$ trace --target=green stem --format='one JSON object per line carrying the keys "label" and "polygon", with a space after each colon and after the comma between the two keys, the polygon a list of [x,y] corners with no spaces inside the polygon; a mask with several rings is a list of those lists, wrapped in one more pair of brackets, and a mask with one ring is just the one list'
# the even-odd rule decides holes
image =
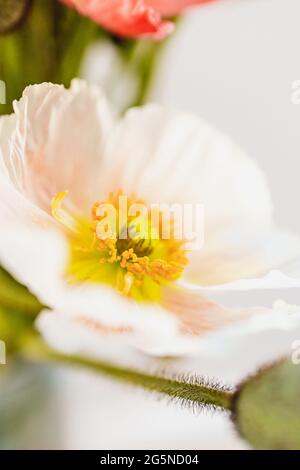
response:
{"label": "green stem", "polygon": [[132,106],[140,106],[144,104],[147,100],[149,94],[150,88],[152,85],[155,74],[157,64],[159,59],[161,48],[161,44],[153,44],[148,45],[148,50],[141,54],[142,56],[139,62],[139,65],[137,71],[137,76],[139,84],[136,95],[135,100],[132,104]]}
{"label": "green stem", "polygon": [[116,365],[81,357],[65,355],[54,351],[50,349],[44,344],[40,338],[36,336],[25,342],[21,349],[22,355],[25,359],[36,362],[47,361],[59,363],[70,366],[78,366],[95,372],[104,374],[114,379],[122,381],[168,397],[181,402],[194,408],[211,407],[226,410],[231,409],[232,397],[232,393],[226,390],[219,389],[218,387],[206,385],[202,379],[194,380],[190,383],[183,378],[170,378],[159,375],[149,374]]}
{"label": "green stem", "polygon": [[[128,62],[130,67],[135,71],[138,84],[135,99],[130,105],[133,106],[140,106],[145,104],[149,97],[149,93],[153,82],[163,49],[168,44],[168,40],[157,42],[150,40],[141,40],[135,42],[135,46],[131,50],[131,56]],[[179,21],[179,17],[174,17],[172,20],[178,28]]]}
{"label": "green stem", "polygon": [[160,57],[160,53],[164,44],[155,42],[148,40],[131,40],[119,38],[112,36],[109,38],[114,44],[124,64],[124,73],[129,72],[135,80],[135,89],[133,98],[126,104],[126,108],[130,107],[143,105],[147,101],[151,85],[152,85],[158,62]]}

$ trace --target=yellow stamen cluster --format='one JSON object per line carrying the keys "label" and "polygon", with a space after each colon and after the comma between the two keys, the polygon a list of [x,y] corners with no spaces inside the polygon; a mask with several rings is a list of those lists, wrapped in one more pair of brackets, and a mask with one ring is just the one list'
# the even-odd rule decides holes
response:
{"label": "yellow stamen cluster", "polygon": [[[160,294],[160,286],[174,281],[180,277],[187,263],[185,252],[183,248],[184,241],[175,239],[173,235],[167,240],[160,237],[160,227],[152,227],[150,219],[146,221],[150,230],[144,236],[120,237],[123,227],[119,227],[121,222],[118,218],[118,229],[114,235],[107,238],[100,235],[97,230],[98,224],[103,220],[103,216],[98,215],[97,210],[103,203],[97,202],[93,207],[90,221],[74,216],[67,211],[59,209],[63,198],[60,193],[53,200],[53,214],[60,223],[68,212],[68,229],[70,225],[70,218],[76,220],[76,228],[72,231],[68,230],[71,244],[71,258],[68,273],[74,280],[97,282],[102,282],[112,285],[118,292],[142,300],[157,300]],[[119,208],[119,197],[122,193],[118,192],[116,196],[111,195],[105,204],[110,203],[117,211]],[[131,227],[135,219],[131,217],[127,217],[127,227]],[[128,204],[138,200],[130,198]],[[151,239],[151,233],[157,235]]]}

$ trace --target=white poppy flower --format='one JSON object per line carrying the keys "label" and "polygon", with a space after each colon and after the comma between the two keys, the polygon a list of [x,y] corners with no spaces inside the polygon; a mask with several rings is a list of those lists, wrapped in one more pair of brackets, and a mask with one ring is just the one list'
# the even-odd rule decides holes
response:
{"label": "white poppy flower", "polygon": [[[234,336],[267,329],[291,329],[300,326],[300,314],[294,311],[254,308],[249,310],[224,308],[205,298],[204,293],[214,291],[299,286],[300,280],[296,262],[300,253],[300,242],[298,238],[275,228],[272,219],[272,207],[265,179],[255,163],[225,136],[194,116],[175,113],[154,104],[131,110],[120,120],[116,119],[101,91],[81,81],[73,81],[70,91],[59,85],[44,84],[27,87],[20,101],[14,103],[14,114],[0,118],[0,218],[1,228],[0,263],[18,280],[26,285],[47,308],[39,315],[37,326],[49,343],[62,351],[100,355],[111,349],[119,354],[126,347],[133,350],[137,348],[154,355],[176,355],[196,353],[215,344],[223,333],[231,332],[231,347]],[[185,253],[184,241],[153,239],[141,244],[139,239],[122,240],[117,236],[109,243],[97,235],[95,209],[101,200],[114,202],[121,190],[125,196],[141,199],[149,206],[154,203],[203,204],[205,212],[205,242],[201,250]]]}

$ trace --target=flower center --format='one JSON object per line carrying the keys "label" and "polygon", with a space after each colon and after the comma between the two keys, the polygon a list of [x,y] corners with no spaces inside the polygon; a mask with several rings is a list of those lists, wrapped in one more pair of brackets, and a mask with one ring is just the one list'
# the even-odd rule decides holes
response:
{"label": "flower center", "polygon": [[90,218],[82,217],[70,210],[63,207],[63,201],[67,193],[59,193],[52,199],[52,214],[58,221],[64,225],[70,244],[70,259],[67,269],[67,277],[72,282],[98,282],[111,285],[121,294],[133,297],[137,300],[159,300],[162,286],[175,281],[180,277],[187,263],[184,247],[185,240],[178,240],[175,236],[174,226],[172,215],[163,213],[158,206],[150,210],[142,201],[124,196],[122,192],[111,194],[106,202],[96,202],[92,208]]}

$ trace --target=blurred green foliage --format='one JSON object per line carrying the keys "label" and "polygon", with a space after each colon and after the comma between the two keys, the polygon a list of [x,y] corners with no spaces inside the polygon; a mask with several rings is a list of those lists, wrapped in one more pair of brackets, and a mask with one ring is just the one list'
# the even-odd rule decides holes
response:
{"label": "blurred green foliage", "polygon": [[0,79],[6,83],[7,94],[6,105],[0,105],[0,114],[6,114],[12,112],[12,100],[20,98],[26,85],[48,81],[69,86],[71,79],[78,76],[82,59],[88,45],[101,34],[100,28],[90,20],[79,15],[73,10],[64,6],[56,1],[35,0],[25,20],[16,28],[0,36]]}
{"label": "blurred green foliage", "polygon": [[8,355],[19,349],[21,345],[20,342],[23,341],[27,334],[31,333],[34,328],[34,322],[37,315],[41,310],[42,306],[36,298],[28,290],[28,289],[17,282],[2,268],[0,268],[0,339],[5,342]]}

